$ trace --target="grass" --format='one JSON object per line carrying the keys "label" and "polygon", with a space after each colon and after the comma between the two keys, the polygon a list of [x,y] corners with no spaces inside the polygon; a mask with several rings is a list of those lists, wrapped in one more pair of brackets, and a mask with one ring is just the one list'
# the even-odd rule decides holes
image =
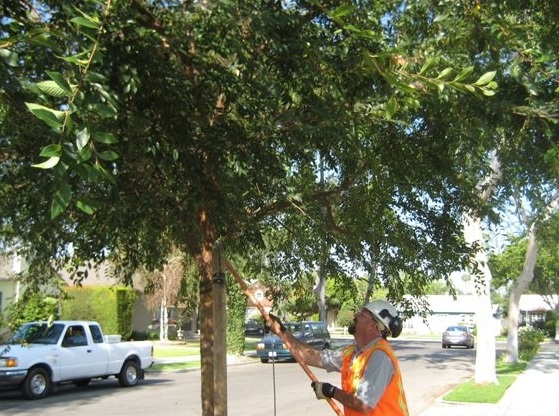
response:
{"label": "grass", "polygon": [[443,400],[455,402],[476,403],[498,403],[506,391],[515,380],[517,375],[521,373],[527,366],[527,361],[521,361],[515,364],[503,363],[498,363],[496,369],[498,384],[475,385],[473,378],[466,382],[455,387],[447,394],[443,396]]}
{"label": "grass", "polygon": [[182,344],[170,346],[161,346],[156,344],[154,348],[154,358],[166,358],[181,357],[188,356],[199,355],[200,348],[199,345],[182,345]]}
{"label": "grass", "polygon": [[[180,342],[169,344],[154,343],[154,358],[158,359],[175,358],[199,355],[199,341],[188,341],[184,343]],[[200,368],[200,360],[190,360],[192,361],[177,362],[173,363],[157,364],[151,367],[146,371],[177,371],[195,368]],[[260,341],[261,337],[247,337],[245,340],[245,351],[256,350],[256,344]]]}
{"label": "grass", "polygon": [[195,368],[200,368],[200,359],[195,361],[182,362],[163,364],[156,364],[145,371],[151,372],[166,371],[177,371]]}

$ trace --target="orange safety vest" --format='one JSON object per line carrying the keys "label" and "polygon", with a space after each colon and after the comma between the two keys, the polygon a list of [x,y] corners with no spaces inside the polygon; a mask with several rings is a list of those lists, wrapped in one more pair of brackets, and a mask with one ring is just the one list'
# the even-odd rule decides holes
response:
{"label": "orange safety vest", "polygon": [[351,394],[355,394],[359,385],[362,380],[364,371],[369,360],[374,351],[381,350],[385,352],[392,362],[394,366],[394,374],[387,387],[374,409],[367,413],[362,413],[345,406],[344,409],[345,416],[409,416],[408,409],[398,362],[390,345],[386,340],[382,339],[374,345],[364,351],[352,361],[355,354],[355,345],[350,345],[345,347],[342,353],[343,354],[341,374],[342,380],[342,387],[344,391]]}

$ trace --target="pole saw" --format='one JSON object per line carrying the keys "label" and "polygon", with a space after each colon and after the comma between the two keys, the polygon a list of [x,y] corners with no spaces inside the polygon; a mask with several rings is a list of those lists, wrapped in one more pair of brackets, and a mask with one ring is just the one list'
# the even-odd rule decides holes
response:
{"label": "pole saw", "polygon": [[[231,263],[225,258],[225,266],[232,274],[243,291],[250,299],[257,308],[268,324],[271,325],[273,321],[260,302],[255,297],[249,289],[246,283]],[[292,350],[292,347],[285,334],[280,331],[278,335],[292,355],[313,383],[314,382],[319,382],[317,378],[300,356],[296,350]],[[336,404],[331,398],[326,398],[327,401],[335,413],[339,416],[343,416],[342,412]]]}

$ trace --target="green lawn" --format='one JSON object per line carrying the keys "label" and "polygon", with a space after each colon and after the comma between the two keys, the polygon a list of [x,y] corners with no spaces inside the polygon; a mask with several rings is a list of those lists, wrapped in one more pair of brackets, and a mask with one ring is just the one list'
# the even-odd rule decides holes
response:
{"label": "green lawn", "polygon": [[192,345],[186,344],[177,344],[171,346],[167,345],[156,344],[154,347],[154,358],[166,358],[179,357],[190,356],[199,354],[199,344],[193,344]]}
{"label": "green lawn", "polygon": [[160,364],[153,365],[153,366],[146,370],[147,372],[168,371],[177,371],[195,368],[200,368],[201,364],[199,359],[195,361],[181,362],[176,363]]}
{"label": "green lawn", "polygon": [[472,379],[455,387],[448,394],[444,395],[442,400],[456,402],[479,403],[498,403],[506,391],[515,380],[517,375],[521,373],[527,367],[527,362],[522,361],[516,364],[499,363],[496,368],[498,384],[476,385]]}

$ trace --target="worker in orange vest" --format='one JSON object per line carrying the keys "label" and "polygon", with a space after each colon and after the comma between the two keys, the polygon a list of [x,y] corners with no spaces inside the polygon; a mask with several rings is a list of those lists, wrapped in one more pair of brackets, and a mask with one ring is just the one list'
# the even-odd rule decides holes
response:
{"label": "worker in orange vest", "polygon": [[398,362],[390,345],[386,339],[389,335],[395,338],[401,334],[402,322],[395,307],[385,300],[378,299],[368,303],[354,315],[354,319],[348,330],[354,337],[354,342],[340,351],[326,349],[320,351],[301,341],[288,332],[279,318],[271,314],[270,328],[275,334],[283,333],[289,342],[293,353],[298,355],[308,365],[325,369],[329,372],[334,371],[341,372],[341,388],[325,382],[312,382],[311,385],[318,399],[335,399],[343,405],[345,416],[389,416],[408,416],[409,414]]}

